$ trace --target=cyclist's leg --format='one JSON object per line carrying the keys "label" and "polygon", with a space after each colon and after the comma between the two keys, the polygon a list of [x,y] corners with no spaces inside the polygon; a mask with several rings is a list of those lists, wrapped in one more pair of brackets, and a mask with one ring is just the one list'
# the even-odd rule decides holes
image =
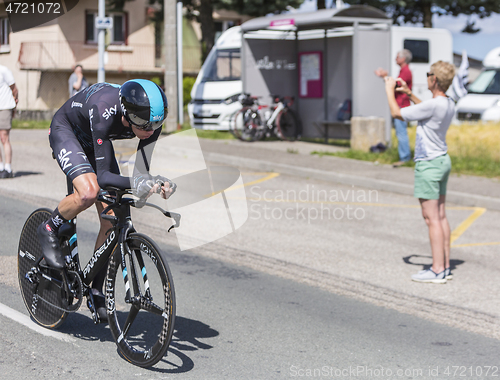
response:
{"label": "cyclist's leg", "polygon": [[92,205],[96,200],[99,188],[94,170],[73,131],[68,127],[59,127],[53,122],[51,125],[50,144],[56,156],[58,163],[65,174],[69,177],[73,184],[74,192],[62,200],[54,211],[49,219],[40,225],[37,231],[40,243],[46,260],[50,266],[60,269],[64,268],[64,259],[59,245],[58,236],[58,232],[59,228],[64,222],[73,218],[79,213]]}

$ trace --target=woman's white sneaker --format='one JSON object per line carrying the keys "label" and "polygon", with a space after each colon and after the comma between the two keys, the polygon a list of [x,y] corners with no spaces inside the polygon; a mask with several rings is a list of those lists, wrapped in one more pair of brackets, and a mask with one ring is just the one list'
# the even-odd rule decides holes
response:
{"label": "woman's white sneaker", "polygon": [[453,274],[451,272],[451,268],[449,267],[447,268],[445,268],[445,279],[448,280],[452,280],[453,278]]}
{"label": "woman's white sneaker", "polygon": [[411,277],[412,280],[418,282],[432,283],[443,284],[447,282],[446,278],[445,277],[445,271],[441,272],[442,273],[437,274],[430,269],[422,271],[421,271]]}

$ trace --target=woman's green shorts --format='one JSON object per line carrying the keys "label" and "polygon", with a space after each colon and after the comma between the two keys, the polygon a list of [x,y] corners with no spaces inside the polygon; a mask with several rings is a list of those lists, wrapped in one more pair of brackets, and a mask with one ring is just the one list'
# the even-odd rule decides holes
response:
{"label": "woman's green shorts", "polygon": [[446,189],[449,176],[451,169],[451,161],[449,155],[445,154],[432,160],[426,161],[418,161],[415,166],[414,196],[417,198],[426,199],[439,199],[439,195],[446,195]]}

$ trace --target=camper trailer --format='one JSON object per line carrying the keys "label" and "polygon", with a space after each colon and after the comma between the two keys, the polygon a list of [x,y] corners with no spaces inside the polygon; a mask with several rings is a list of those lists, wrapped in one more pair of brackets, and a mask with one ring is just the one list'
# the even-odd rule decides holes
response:
{"label": "camper trailer", "polygon": [[[265,61],[266,57],[271,57],[268,66],[272,64],[274,69],[285,62],[281,57],[279,61],[272,60],[273,55],[279,54],[289,58],[286,64],[295,71],[298,67],[299,54],[293,51],[297,45],[292,39],[294,32],[286,31],[287,25],[284,21],[297,25],[298,17],[309,18],[315,21],[327,13],[330,18],[335,16],[335,8],[311,13],[289,15],[290,19],[280,20],[277,24],[283,24],[271,30],[252,31],[250,35],[245,35],[246,39],[250,38],[262,40],[282,40],[278,50],[274,43],[267,54],[264,50],[266,45],[263,41],[259,53],[262,57],[252,57],[257,63],[249,59],[242,59],[241,54],[242,34],[249,23],[258,23],[261,18],[251,20],[240,26],[229,29],[222,35],[210,53],[198,76],[191,93],[192,100],[188,107],[192,128],[211,129],[225,130],[229,129],[231,117],[242,105],[237,101],[238,96],[243,90],[253,92],[254,84],[250,78],[256,69],[270,74]],[[384,56],[385,67],[390,69],[391,76],[397,76],[400,68],[395,62],[396,53],[405,48],[413,52],[413,60],[410,66],[413,73],[413,91],[421,99],[431,98],[431,94],[427,87],[426,75],[432,63],[438,60],[452,62],[453,58],[451,32],[441,29],[426,29],[422,28],[390,26],[390,19],[383,20],[386,24],[378,27],[375,20],[369,19],[374,23],[374,28],[390,28],[390,38],[384,38],[382,44],[388,44],[375,50]],[[344,99],[352,99],[352,84],[343,83],[333,85],[341,94],[326,94],[325,107],[330,108],[333,114],[337,114],[336,110]],[[326,78],[340,77],[342,82],[354,76],[352,68],[346,66],[354,65],[351,48],[341,47],[345,49],[339,54],[345,61],[345,73],[326,74]],[[321,42],[326,32],[318,27],[318,30],[309,30],[297,38],[302,41],[306,39],[319,41],[310,43],[317,51],[326,48],[326,42]],[[329,41],[341,36],[346,41],[353,40],[353,27],[342,27],[337,30],[329,30],[326,36]],[[280,86],[282,92],[294,86],[287,81]],[[336,54],[331,50],[340,45],[328,43],[328,55]],[[273,24],[273,19],[287,15],[280,15],[264,18],[266,23]],[[246,86],[242,85],[242,73],[246,71]],[[329,59],[326,70],[334,70]],[[360,110],[364,114],[370,115],[371,110]],[[280,94],[298,97],[298,93]],[[263,97],[262,102],[268,100],[264,94],[256,94]],[[324,120],[330,119],[333,115],[325,115]],[[374,46],[368,46],[365,51],[371,50]],[[368,66],[363,61],[363,67]],[[383,109],[387,108],[384,102]],[[369,76],[374,76],[372,71]]]}
{"label": "camper trailer", "polygon": [[240,27],[236,26],[225,31],[219,38],[209,54],[198,75],[191,92],[191,102],[187,105],[192,128],[207,129],[228,130],[231,116],[242,107],[238,100],[238,95],[242,92],[241,69],[241,32]]}
{"label": "camper trailer", "polygon": [[500,46],[489,52],[483,60],[484,69],[473,83],[468,86],[468,94],[458,101],[456,109],[456,118],[458,122],[473,121],[500,121]]}

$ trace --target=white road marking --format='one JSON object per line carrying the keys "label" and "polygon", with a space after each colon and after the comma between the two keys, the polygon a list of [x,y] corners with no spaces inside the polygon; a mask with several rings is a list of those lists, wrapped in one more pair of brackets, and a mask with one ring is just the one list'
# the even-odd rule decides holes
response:
{"label": "white road marking", "polygon": [[57,339],[63,341],[71,343],[76,342],[76,339],[69,336],[53,330],[47,329],[38,325],[34,322],[27,316],[5,305],[0,303],[0,314],[1,314],[29,328],[34,331],[46,336],[52,337]]}

